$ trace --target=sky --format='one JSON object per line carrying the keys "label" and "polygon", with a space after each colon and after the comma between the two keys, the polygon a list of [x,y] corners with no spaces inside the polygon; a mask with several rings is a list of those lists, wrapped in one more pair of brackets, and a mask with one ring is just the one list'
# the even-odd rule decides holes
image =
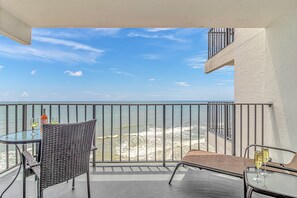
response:
{"label": "sky", "polygon": [[229,66],[208,74],[204,74],[204,64],[207,59],[207,35],[208,29],[196,28],[121,28],[63,29],[58,28],[52,29],[34,28],[32,32],[32,44],[27,47],[0,35],[0,101],[169,101],[188,100],[192,101],[219,100],[234,100],[234,68]]}

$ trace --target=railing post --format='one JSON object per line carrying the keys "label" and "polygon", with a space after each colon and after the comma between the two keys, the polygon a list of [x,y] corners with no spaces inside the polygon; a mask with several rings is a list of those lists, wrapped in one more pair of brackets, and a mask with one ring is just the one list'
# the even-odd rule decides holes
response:
{"label": "railing post", "polygon": [[236,106],[237,105],[233,104],[233,123],[232,138],[232,155],[235,156],[236,156]]}
{"label": "railing post", "polygon": [[[6,108],[5,107],[6,111],[6,128],[5,132],[6,130],[6,135],[8,134],[9,128],[9,119],[8,121],[9,117],[9,107],[8,105],[5,106]],[[9,148],[7,143],[6,145],[6,169],[10,168],[9,167]],[[16,154],[17,156],[17,153]]]}
{"label": "railing post", "polygon": [[209,117],[209,104],[207,104],[207,108],[206,123],[207,127],[206,134],[207,138],[206,143],[206,150],[209,151],[209,144],[208,146],[209,142],[209,120],[210,122]]}
{"label": "railing post", "polygon": [[165,162],[166,160],[166,107],[167,106],[163,105],[163,164],[164,168],[166,164]]}
{"label": "railing post", "polygon": [[230,29],[231,28],[226,28],[226,33],[225,34],[227,39],[226,44],[227,45],[228,45],[230,41],[230,36],[229,38],[230,32],[229,33]]}
{"label": "railing post", "polygon": [[227,105],[229,104],[225,104],[224,107],[224,154],[228,153],[226,151],[226,150],[227,144],[226,146],[227,142],[228,126],[228,107]]}
{"label": "railing post", "polygon": [[[27,131],[27,106],[25,103],[22,107],[22,131]],[[26,145],[23,145],[22,147],[23,151],[26,150]]]}
{"label": "railing post", "polygon": [[210,29],[208,33],[208,59],[212,58],[211,57],[211,48],[212,50],[211,45],[211,34],[210,33],[212,29]]}
{"label": "railing post", "polygon": [[218,151],[218,147],[217,149],[218,145],[218,106],[216,103],[215,108],[215,151],[217,154]]}
{"label": "railing post", "polygon": [[[96,150],[93,150],[92,155],[92,166],[95,167],[96,163],[95,164],[96,160]],[[95,128],[94,131],[95,129],[93,140],[93,144],[96,148],[96,126],[95,124]],[[93,105],[93,119],[96,119],[96,105]]]}

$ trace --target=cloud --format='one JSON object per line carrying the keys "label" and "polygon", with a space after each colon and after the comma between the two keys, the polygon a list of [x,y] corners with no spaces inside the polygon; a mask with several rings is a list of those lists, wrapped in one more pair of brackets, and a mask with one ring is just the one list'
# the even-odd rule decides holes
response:
{"label": "cloud", "polygon": [[223,80],[219,80],[216,84],[217,85],[226,85],[227,84],[234,83],[234,80],[232,79],[221,79]]}
{"label": "cloud", "polygon": [[185,61],[190,67],[194,69],[198,69],[203,68],[205,63],[207,60],[206,56],[205,58],[206,55],[196,55],[196,56],[189,58],[185,59]]}
{"label": "cloud", "polygon": [[126,36],[133,38],[134,37],[138,37],[152,39],[163,39],[179,42],[187,42],[187,40],[176,37],[174,34],[162,35],[154,34],[150,34],[134,33],[130,33]]}
{"label": "cloud", "polygon": [[67,70],[63,73],[70,75],[69,76],[79,77],[83,75],[82,71],[73,71]]}
{"label": "cloud", "polygon": [[75,29],[67,29],[67,31],[61,31],[50,29],[52,30],[46,29],[38,29],[34,28],[33,30],[32,28],[32,38],[36,37],[37,36],[42,36],[58,38],[72,38],[76,39],[79,38],[86,37],[86,34],[83,34],[79,32],[74,30]]}
{"label": "cloud", "polygon": [[4,67],[5,66],[0,65],[0,72]]}
{"label": "cloud", "polygon": [[25,90],[23,93],[22,92],[20,96],[21,98],[25,98],[29,97],[29,95]]}
{"label": "cloud", "polygon": [[4,97],[8,97],[9,95],[9,93],[7,92],[2,92],[1,94],[0,92],[0,96]]}
{"label": "cloud", "polygon": [[21,46],[17,45],[1,45],[0,50],[0,54],[3,56],[15,58],[26,59],[24,60],[36,59],[44,61],[56,61],[72,63],[76,63],[81,62],[90,64],[91,63],[97,63],[96,58],[102,55],[99,53],[81,51],[79,52],[68,51],[70,50],[53,49],[45,46],[41,46],[44,48],[38,47]]}
{"label": "cloud", "polygon": [[29,73],[32,75],[35,75],[37,71],[38,70],[33,70]]}
{"label": "cloud", "polygon": [[70,28],[65,31],[64,29],[33,29],[32,34],[32,38],[40,36],[42,37],[59,38],[65,38],[78,39],[82,38],[85,39],[89,39],[92,37],[104,36],[109,37],[113,37],[117,36],[121,29],[122,28],[82,28],[78,29]]}
{"label": "cloud", "polygon": [[116,68],[110,68],[110,69],[112,72],[113,73],[126,76],[134,77],[135,76],[127,72],[122,71]]}
{"label": "cloud", "polygon": [[154,78],[150,78],[149,81],[156,81],[156,79]]}
{"label": "cloud", "polygon": [[101,93],[101,92],[99,93],[95,91],[85,91],[84,93],[89,95],[88,98],[92,98],[99,99],[97,98],[101,99],[105,99],[106,101],[106,99],[113,100],[123,99],[127,97],[126,95],[120,95],[108,93]]}
{"label": "cloud", "polygon": [[103,36],[114,36],[118,34],[121,29],[122,28],[94,28],[96,29],[92,29],[100,35]]}
{"label": "cloud", "polygon": [[78,50],[83,50],[97,53],[101,54],[105,51],[100,49],[94,48],[92,47],[84,44],[72,41],[60,39],[51,38],[47,37],[42,37],[36,36],[32,38],[32,39],[37,41],[51,44],[62,45],[73,48],[73,49]]}
{"label": "cloud", "polygon": [[164,31],[173,30],[177,28],[147,28],[149,29],[145,29],[149,32],[157,32]]}
{"label": "cloud", "polygon": [[191,86],[186,82],[176,82],[175,85],[181,87],[186,87]]}
{"label": "cloud", "polygon": [[191,38],[195,37],[199,38],[202,36],[207,35],[208,29],[204,28],[205,29],[199,28],[149,28],[144,30],[147,32],[133,35],[129,35],[131,36],[135,36],[147,38],[153,38],[158,39],[156,38],[162,39],[166,39],[183,43],[189,43],[191,42]]}
{"label": "cloud", "polygon": [[157,55],[153,54],[142,54],[144,55],[140,55],[145,59],[152,60],[156,60],[161,58]]}

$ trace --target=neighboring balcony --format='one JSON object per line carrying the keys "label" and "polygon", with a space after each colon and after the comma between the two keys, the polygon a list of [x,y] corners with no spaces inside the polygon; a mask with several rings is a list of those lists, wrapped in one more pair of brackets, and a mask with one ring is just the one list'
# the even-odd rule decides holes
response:
{"label": "neighboring balcony", "polygon": [[224,66],[229,65],[234,65],[234,45],[233,43],[235,39],[235,32],[234,28],[211,28],[208,33],[208,60],[205,64],[205,73],[209,73]]}
{"label": "neighboring balcony", "polygon": [[208,59],[212,58],[214,56],[221,51],[226,47],[232,43],[233,43],[234,39],[234,28],[211,28],[208,33]]}

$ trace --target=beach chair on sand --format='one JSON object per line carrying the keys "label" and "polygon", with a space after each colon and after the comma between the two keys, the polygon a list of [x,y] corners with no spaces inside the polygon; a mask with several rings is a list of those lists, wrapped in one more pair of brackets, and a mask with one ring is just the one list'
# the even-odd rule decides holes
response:
{"label": "beach chair on sand", "polygon": [[237,177],[241,178],[243,177],[243,173],[246,168],[250,166],[254,166],[254,160],[247,158],[247,154],[249,149],[253,147],[265,147],[269,149],[281,151],[290,153],[294,155],[292,161],[288,164],[282,164],[274,162],[268,162],[266,167],[276,168],[282,170],[290,171],[295,175],[297,172],[297,153],[291,150],[273,147],[260,145],[251,145],[246,148],[245,152],[244,157],[240,157],[220,154],[216,153],[199,150],[192,150],[188,152],[176,166],[174,171],[169,181],[170,185],[178,168],[182,165],[186,165],[186,166],[198,168],[220,173]]}

